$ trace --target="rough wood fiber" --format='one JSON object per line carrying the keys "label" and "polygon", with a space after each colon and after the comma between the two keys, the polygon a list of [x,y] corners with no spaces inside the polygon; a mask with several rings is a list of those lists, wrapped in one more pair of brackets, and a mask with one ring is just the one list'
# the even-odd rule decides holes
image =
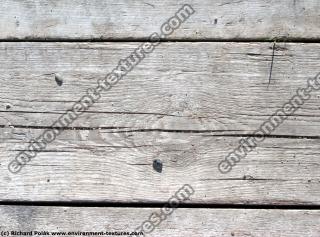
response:
{"label": "rough wood fiber", "polygon": [[[307,79],[313,77],[319,72],[320,44],[294,44],[290,43],[276,44],[271,80],[269,80],[273,50],[271,43],[183,43],[163,43],[159,47],[112,89],[104,93],[101,100],[74,122],[73,126],[78,128],[125,127],[121,130],[146,129],[197,131],[212,131],[216,134],[248,134],[254,131],[272,114],[291,98],[299,87],[306,87]],[[52,125],[56,119],[72,107],[73,103],[80,99],[87,89],[96,85],[96,81],[105,77],[117,64],[118,60],[127,57],[139,43],[0,43],[0,79],[1,83],[0,94],[0,125],[4,126],[45,128]],[[290,116],[273,134],[277,135],[300,136],[320,136],[319,103],[320,93],[313,93],[312,97],[294,116]]]}
{"label": "rough wood fiber", "polygon": [[[299,237],[303,236],[316,237],[320,236],[320,212],[317,210],[266,210],[268,209],[256,210],[222,209],[177,209],[174,213],[165,220],[150,234],[145,236],[171,236],[176,237],[180,236],[209,237],[217,236],[222,237],[245,237],[249,236],[262,237],[272,237],[276,236],[287,237]],[[78,207],[41,207],[19,206],[4,206],[0,208],[0,226],[1,230],[47,231],[63,231],[67,232],[72,231],[133,231],[145,221],[146,221],[153,212],[160,213],[160,210],[155,208],[128,208]]]}
{"label": "rough wood fiber", "polygon": [[101,0],[69,0],[41,1],[27,0],[23,1],[17,0],[2,0],[0,10],[0,39],[4,40],[9,39],[39,39],[43,40],[50,39],[55,40],[59,39],[70,40],[103,39],[114,40],[125,39],[129,40],[136,39],[146,39],[152,32],[159,32],[160,26],[178,10],[183,4],[189,4],[196,10],[196,14],[191,17],[181,28],[171,35],[169,39],[193,40],[256,39],[269,40],[275,38],[297,39],[301,38],[311,40],[320,38],[320,30],[319,26],[320,18],[318,12],[320,5],[319,0],[307,0],[303,1],[293,0],[215,0],[200,0],[194,1],[190,0],[178,1],[165,0],[161,1],[153,0],[142,1],[118,0],[105,1]]}
{"label": "rough wood fiber", "polygon": [[[218,163],[234,148],[238,145],[239,137],[215,137],[204,133],[146,132],[112,133],[107,129],[97,130],[65,130],[60,137],[35,158],[18,174],[11,174],[7,169],[7,165],[18,153],[26,148],[30,139],[36,137],[43,131],[39,129],[1,129],[2,138],[0,144],[0,194],[1,200],[26,201],[79,201],[83,200],[92,201],[117,202],[164,202],[180,188],[183,184],[187,183],[193,186],[195,193],[191,198],[192,203],[277,204],[298,204],[305,205],[320,204],[320,163],[319,158],[320,152],[319,139],[311,139],[268,138],[243,160],[228,174],[221,174],[217,168]],[[153,169],[153,162],[157,158],[164,164],[161,174]]]}
{"label": "rough wood fiber", "polygon": [[[305,86],[307,78],[312,77],[318,72],[320,44],[279,44],[276,49],[271,84],[268,79],[272,54],[272,44],[266,43],[165,43],[133,70],[130,75],[105,94],[97,104],[74,123],[75,129],[66,128],[62,135],[34,160],[18,176],[8,173],[7,165],[19,151],[26,149],[29,140],[36,137],[75,102],[86,89],[94,85],[97,79],[102,78],[116,65],[118,60],[128,55],[139,44],[135,43],[1,43],[0,95],[2,108],[0,119],[3,128],[1,134],[1,200],[87,200],[120,202],[162,202],[185,182],[192,184],[196,190],[193,202],[204,203],[319,204],[319,139],[303,139],[296,136],[319,136],[319,97],[317,93],[303,107],[298,114],[287,121],[274,133],[279,136],[268,139],[244,160],[228,175],[218,173],[217,164],[238,144],[239,136],[252,132],[270,115],[293,95],[298,87]],[[154,159],[163,160],[163,173],[154,172],[152,165]],[[125,127],[125,129],[110,129],[106,127]]]}
{"label": "rough wood fiber", "polygon": [[[101,100],[74,123],[72,128],[63,128],[64,132],[17,175],[10,174],[6,166],[18,153],[26,149],[30,140],[38,136],[77,101],[84,92],[114,68],[119,60],[129,55],[140,43],[76,43],[71,41],[101,40],[114,41],[146,40],[151,33],[160,31],[160,26],[184,4],[189,3],[197,12],[167,40],[196,41],[270,41],[277,38],[314,42],[320,39],[319,16],[320,1],[314,0],[251,0],[145,1],[113,0],[27,1],[3,0],[0,9],[0,41],[30,40],[68,41],[72,43],[0,43],[0,202],[43,201],[100,202],[115,206],[119,203],[164,203],[186,182],[196,190],[189,203],[206,204],[265,204],[274,205],[288,204],[299,205],[320,205],[320,196],[319,93],[314,93],[313,97],[293,116],[226,175],[219,173],[217,165],[238,143],[239,139],[253,131],[294,94],[297,88],[305,86],[308,78],[313,77],[319,72],[320,44],[295,44],[245,43],[164,43],[126,78],[103,96]],[[320,210],[217,209],[181,208],[161,224],[151,236],[257,236],[320,236]],[[9,230],[36,231],[133,231],[159,209],[149,208],[0,206],[0,231]],[[162,165],[160,170],[155,168],[155,161]]]}

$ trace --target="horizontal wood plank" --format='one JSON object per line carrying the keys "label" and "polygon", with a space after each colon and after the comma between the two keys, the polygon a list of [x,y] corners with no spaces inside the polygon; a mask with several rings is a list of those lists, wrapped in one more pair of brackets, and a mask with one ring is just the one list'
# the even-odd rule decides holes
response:
{"label": "horizontal wood plank", "polygon": [[[120,59],[128,56],[140,43],[1,43],[0,96],[3,108],[0,113],[1,128],[1,199],[21,201],[73,201],[89,200],[115,202],[164,202],[168,196],[186,182],[192,184],[197,191],[192,199],[193,203],[247,203],[270,204],[319,204],[319,139],[303,139],[298,136],[319,136],[319,93],[315,93],[296,115],[291,117],[275,131],[275,138],[269,138],[227,175],[220,174],[217,168],[218,163],[237,146],[240,138],[253,131],[292,96],[298,87],[305,87],[307,79],[318,73],[319,44],[278,44],[276,47],[271,82],[269,78],[272,58],[272,43],[163,43],[125,78],[109,91],[104,94],[99,102],[73,124],[74,128],[64,128],[63,134],[17,175],[10,174],[6,166],[18,153],[26,148],[30,140],[37,137],[78,100],[85,91],[112,70]],[[162,159],[164,166],[162,173],[158,173],[151,167],[154,159]],[[62,86],[57,84],[57,76],[63,81]],[[119,129],[109,129],[109,127],[123,127]]]}
{"label": "horizontal wood plank", "polygon": [[[99,101],[71,125],[76,128],[122,127],[122,130],[147,129],[199,131],[209,131],[227,134],[252,134],[271,115],[292,97],[300,87],[306,87],[308,79],[319,73],[320,44],[301,44],[289,43],[277,44],[274,56],[271,77],[269,79],[273,52],[271,43],[163,43],[139,65],[110,90],[104,93]],[[140,43],[0,43],[0,79],[1,83],[0,94],[0,126],[8,126],[30,128],[34,127],[43,128],[49,127],[77,101],[86,93],[86,89],[97,86],[97,80],[103,78],[115,68],[119,60],[128,56]],[[313,92],[311,98],[294,115],[290,116],[273,134],[293,136],[319,136],[320,130],[319,92]],[[61,86],[57,85],[56,77],[63,81]]]}
{"label": "horizontal wood plank", "polygon": [[[257,129],[262,122],[285,103],[299,87],[305,87],[307,79],[317,74],[320,44],[276,44],[271,82],[269,78],[272,56],[272,44],[266,43],[163,43],[125,78],[109,91],[104,93],[100,101],[73,123],[73,128],[65,127],[63,133],[16,176],[8,172],[7,165],[21,151],[25,150],[30,140],[36,138],[62,114],[72,106],[88,88],[96,85],[96,81],[112,70],[120,59],[129,55],[139,43],[0,43],[0,61],[2,65],[0,72],[1,85],[0,94],[2,109],[0,113],[1,131],[1,200],[28,201],[74,201],[89,200],[115,202],[164,202],[168,196],[186,182],[192,184],[197,191],[192,199],[193,203],[229,203],[286,204],[319,204],[319,146],[317,137],[319,133],[319,93],[315,93],[309,101],[274,132],[274,137],[266,140],[228,175],[221,175],[217,168],[218,163],[239,144],[239,139]],[[161,159],[164,165],[163,173],[158,173],[151,167],[154,159]],[[64,82],[58,86],[57,76]]]}
{"label": "horizontal wood plank", "polygon": [[[202,133],[150,132],[110,133],[109,129],[95,130],[65,130],[56,141],[48,145],[45,150],[30,162],[17,174],[10,173],[7,168],[8,163],[21,151],[25,150],[30,139],[38,136],[43,131],[40,129],[1,129],[0,156],[0,196],[2,201],[85,201],[140,203],[164,202],[185,183],[192,185],[196,193],[191,198],[191,203],[230,204],[265,204],[276,205],[283,204],[320,205],[320,182],[319,139],[309,139],[268,138],[227,174],[221,174],[218,169],[219,162],[237,146],[240,138],[236,137],[218,137]],[[162,173],[157,172],[153,167],[153,162],[157,159],[163,163]]]}
{"label": "horizontal wood plank", "polygon": [[0,40],[16,39],[29,40],[58,40],[90,40],[94,39],[101,40],[118,40],[147,39],[152,32],[160,32],[161,25],[174,15],[177,10],[184,4],[190,4],[197,12],[173,34],[168,38],[174,40],[211,40],[250,39],[271,40],[275,38],[298,39],[320,39],[320,34],[319,24],[320,18],[318,11],[320,4],[318,0],[295,1],[291,0],[253,0],[249,1],[223,0],[172,1],[168,0],[159,1],[155,0],[142,1],[118,0],[105,1],[101,0],[72,0],[66,1],[60,0],[52,1],[48,0],[42,1],[28,0],[24,1],[10,0],[3,0],[0,10]]}
{"label": "horizontal wood plank", "polygon": [[[320,212],[317,210],[273,210],[263,209],[259,210],[227,209],[183,209],[176,210],[156,227],[154,231],[146,236],[171,236],[175,237],[182,236],[207,237],[215,236],[228,237],[232,236],[239,237],[251,236],[260,237],[271,237],[276,236],[289,237],[298,237],[302,236],[317,237],[320,235]],[[96,207],[42,207],[20,206],[2,206],[0,209],[0,225],[1,231],[51,231],[55,232],[84,231],[93,232],[104,231],[133,231],[149,218],[152,213],[161,213],[160,209],[152,208],[118,208]]]}

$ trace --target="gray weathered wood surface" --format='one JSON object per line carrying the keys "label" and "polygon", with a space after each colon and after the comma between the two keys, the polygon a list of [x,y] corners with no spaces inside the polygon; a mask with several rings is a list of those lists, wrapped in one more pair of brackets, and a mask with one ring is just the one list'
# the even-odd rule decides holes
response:
{"label": "gray weathered wood surface", "polygon": [[[299,237],[303,236],[316,237],[320,235],[320,210],[273,210],[263,209],[259,210],[223,209],[178,209],[155,229],[152,233],[145,236],[171,236],[175,237],[182,236],[205,237],[231,237],[229,236],[242,237],[252,236],[259,237],[272,237],[276,236],[291,237]],[[11,206],[2,206],[0,209],[0,230],[47,231],[133,231],[145,221],[147,220],[152,213],[160,213],[160,210],[156,208],[125,208],[81,207],[45,207]]]}
{"label": "gray weathered wood surface", "polygon": [[[269,86],[269,76],[272,54],[271,43],[181,43],[164,43],[115,87],[105,93],[99,102],[73,124],[74,128],[66,128],[62,135],[34,160],[18,176],[8,173],[7,165],[19,151],[26,149],[29,141],[39,135],[78,100],[87,88],[94,86],[97,80],[110,72],[120,59],[129,54],[139,43],[0,43],[0,61],[2,65],[0,77],[2,82],[0,96],[3,108],[0,113],[1,131],[1,200],[53,201],[86,200],[120,202],[163,202],[185,182],[192,184],[197,191],[191,200],[196,203],[249,203],[272,204],[319,204],[320,199],[319,158],[319,92],[315,94],[302,108],[276,131],[274,138],[269,138],[227,175],[220,174],[216,166],[238,143],[241,135],[249,134],[293,95],[298,87],[304,87],[308,78],[318,73],[319,44],[278,44],[274,60],[272,79]],[[152,169],[152,161],[157,158],[165,163],[161,175]],[[62,86],[58,86],[55,80],[56,74],[64,80]],[[108,129],[108,127],[125,127],[125,129]],[[315,136],[307,139],[298,136]]]}
{"label": "gray weathered wood surface", "polygon": [[[195,237],[238,236],[272,237],[279,236],[320,236],[320,161],[320,109],[319,104],[320,92],[314,92],[312,98],[290,117],[269,137],[227,174],[221,174],[217,167],[220,161],[239,144],[239,140],[254,131],[272,114],[291,98],[299,87],[305,87],[308,79],[319,73],[320,39],[320,1],[316,0],[188,0],[182,1],[158,0],[101,0],[37,1],[2,0],[0,8],[0,124],[0,204],[11,203],[18,205],[0,205],[0,231],[72,231],[133,231],[159,209],[144,207],[166,202],[184,184],[192,185],[195,192],[186,203],[203,208],[179,208],[148,236],[191,236]],[[69,127],[64,127],[61,135],[17,174],[9,173],[7,164],[46,129],[52,129],[52,124],[76,102],[87,89],[96,85],[97,80],[105,77],[117,64],[119,60],[125,58],[154,31],[160,33],[160,26],[184,4],[190,4],[196,11],[167,41],[160,46],[111,90],[104,93],[100,101],[87,111]],[[90,202],[114,207],[73,207],[41,206],[43,202],[84,205]],[[272,207],[282,205],[282,209],[246,209],[249,204],[260,204]],[[216,208],[221,204],[241,204],[244,209]],[[152,165],[155,159],[161,160],[163,167],[162,172],[157,172]],[[130,206],[139,203],[137,208],[117,207],[121,203]],[[37,202],[37,206],[21,206],[25,202]],[[275,39],[297,43],[271,43]],[[48,40],[54,42],[23,42]]]}
{"label": "gray weathered wood surface", "polygon": [[[85,128],[110,127],[126,127],[130,130],[135,129],[152,129],[212,131],[216,134],[249,134],[256,130],[264,121],[291,98],[299,87],[306,87],[308,79],[319,73],[320,44],[279,43],[276,47],[271,80],[269,81],[272,56],[272,43],[180,43],[163,43],[159,47],[112,89],[104,93],[101,100],[74,122],[73,126]],[[1,126],[47,127],[52,125],[56,119],[72,107],[89,88],[97,85],[97,80],[105,77],[117,64],[118,60],[127,57],[140,43],[0,43],[0,78],[1,82],[0,97],[1,102],[0,121]],[[320,126],[319,92],[315,92],[312,97],[294,116],[290,116],[273,134],[277,135],[308,136],[319,136]],[[58,86],[55,80],[56,75],[63,80],[62,86]]]}
{"label": "gray weathered wood surface", "polygon": [[[148,132],[112,133],[107,130],[65,130],[58,139],[47,147],[46,151],[38,154],[19,174],[12,174],[8,172],[7,165],[19,151],[26,149],[29,140],[41,133],[42,129],[1,129],[1,134],[7,135],[6,139],[1,139],[0,150],[0,156],[1,164],[0,169],[1,185],[0,192],[1,200],[24,201],[79,201],[84,200],[112,202],[164,202],[185,183],[192,185],[196,192],[191,198],[191,203],[242,204],[298,204],[305,205],[320,204],[319,139],[298,139],[268,138],[253,152],[228,174],[221,174],[217,168],[218,163],[237,146],[240,138],[224,137],[214,137],[204,133],[195,134],[187,133]],[[152,168],[153,159],[160,159],[163,163],[163,170],[160,174]]]}
{"label": "gray weathered wood surface", "polygon": [[319,39],[320,33],[319,23],[320,19],[318,12],[320,5],[319,0],[249,0],[218,0],[214,1],[208,0],[200,0],[194,1],[190,0],[178,1],[165,0],[161,1],[153,0],[142,1],[118,0],[105,1],[101,0],[74,0],[38,1],[28,0],[24,1],[14,0],[2,0],[0,10],[0,39],[22,39],[26,40],[39,39],[78,39],[82,40],[89,39],[146,39],[152,32],[159,32],[160,26],[169,18],[183,5],[188,3],[197,11],[182,27],[168,38],[173,39],[191,40],[254,39],[269,40],[273,38],[306,39]]}

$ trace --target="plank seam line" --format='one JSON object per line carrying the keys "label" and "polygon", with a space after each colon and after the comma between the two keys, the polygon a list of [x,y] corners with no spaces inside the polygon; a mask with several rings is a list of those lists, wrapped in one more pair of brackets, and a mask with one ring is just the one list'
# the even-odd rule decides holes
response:
{"label": "plank seam line", "polygon": [[[142,203],[110,202],[106,202],[84,201],[0,201],[0,206],[37,206],[76,207],[102,207],[125,208],[162,208],[166,203],[162,202],[158,202],[152,203],[150,202],[146,203]],[[293,210],[320,210],[320,205],[300,204],[286,204],[288,205],[280,204],[218,204],[214,204],[186,203],[181,203],[178,208],[191,209],[270,209]]]}
{"label": "plank seam line", "polygon": [[[104,43],[113,42],[118,43],[124,42],[128,43],[133,42],[141,43],[148,42],[152,42],[146,38],[126,39],[125,38],[121,39],[107,39],[95,38],[91,39],[87,38],[80,39],[74,38],[70,38],[66,39],[62,38],[45,38],[47,39],[39,38],[35,38],[33,39],[0,39],[0,43],[9,42],[30,42],[30,43],[34,42],[49,43],[53,42],[60,43],[66,42],[67,43],[78,43],[82,42],[87,43]],[[171,43],[188,42],[192,43],[201,42],[208,43],[212,42],[216,42],[245,43],[274,43],[274,38],[263,39],[255,38],[249,39],[251,38],[237,39],[177,39],[174,38],[170,39],[163,39],[158,42],[165,43]],[[320,38],[292,38],[286,39],[277,38],[277,43],[320,43]]]}
{"label": "plank seam line", "polygon": [[[118,131],[111,131],[107,133],[119,133],[142,132],[156,132],[179,133],[188,133],[203,134],[202,136],[207,137],[205,136],[214,137],[257,137],[276,138],[299,139],[320,139],[320,136],[314,135],[284,135],[278,134],[280,135],[264,134],[265,135],[248,134],[242,133],[244,134],[206,134],[204,133],[226,132],[230,132],[243,131],[241,130],[185,130],[163,129],[130,129],[132,130]],[[0,125],[0,128],[11,128],[32,129],[36,129],[43,130],[47,129],[66,130],[110,130],[127,129],[130,127],[62,127],[40,126],[33,126],[13,125],[7,126],[9,125]]]}

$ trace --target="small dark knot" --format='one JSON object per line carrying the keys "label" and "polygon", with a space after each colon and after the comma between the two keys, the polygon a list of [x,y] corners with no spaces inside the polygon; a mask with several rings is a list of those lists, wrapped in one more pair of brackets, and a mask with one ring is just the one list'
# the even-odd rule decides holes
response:
{"label": "small dark knot", "polygon": [[158,159],[157,159],[153,161],[153,169],[158,172],[161,173],[162,171],[163,166],[162,162]]}
{"label": "small dark knot", "polygon": [[55,76],[55,80],[58,86],[62,86],[63,82],[63,80],[60,76],[56,75]]}

